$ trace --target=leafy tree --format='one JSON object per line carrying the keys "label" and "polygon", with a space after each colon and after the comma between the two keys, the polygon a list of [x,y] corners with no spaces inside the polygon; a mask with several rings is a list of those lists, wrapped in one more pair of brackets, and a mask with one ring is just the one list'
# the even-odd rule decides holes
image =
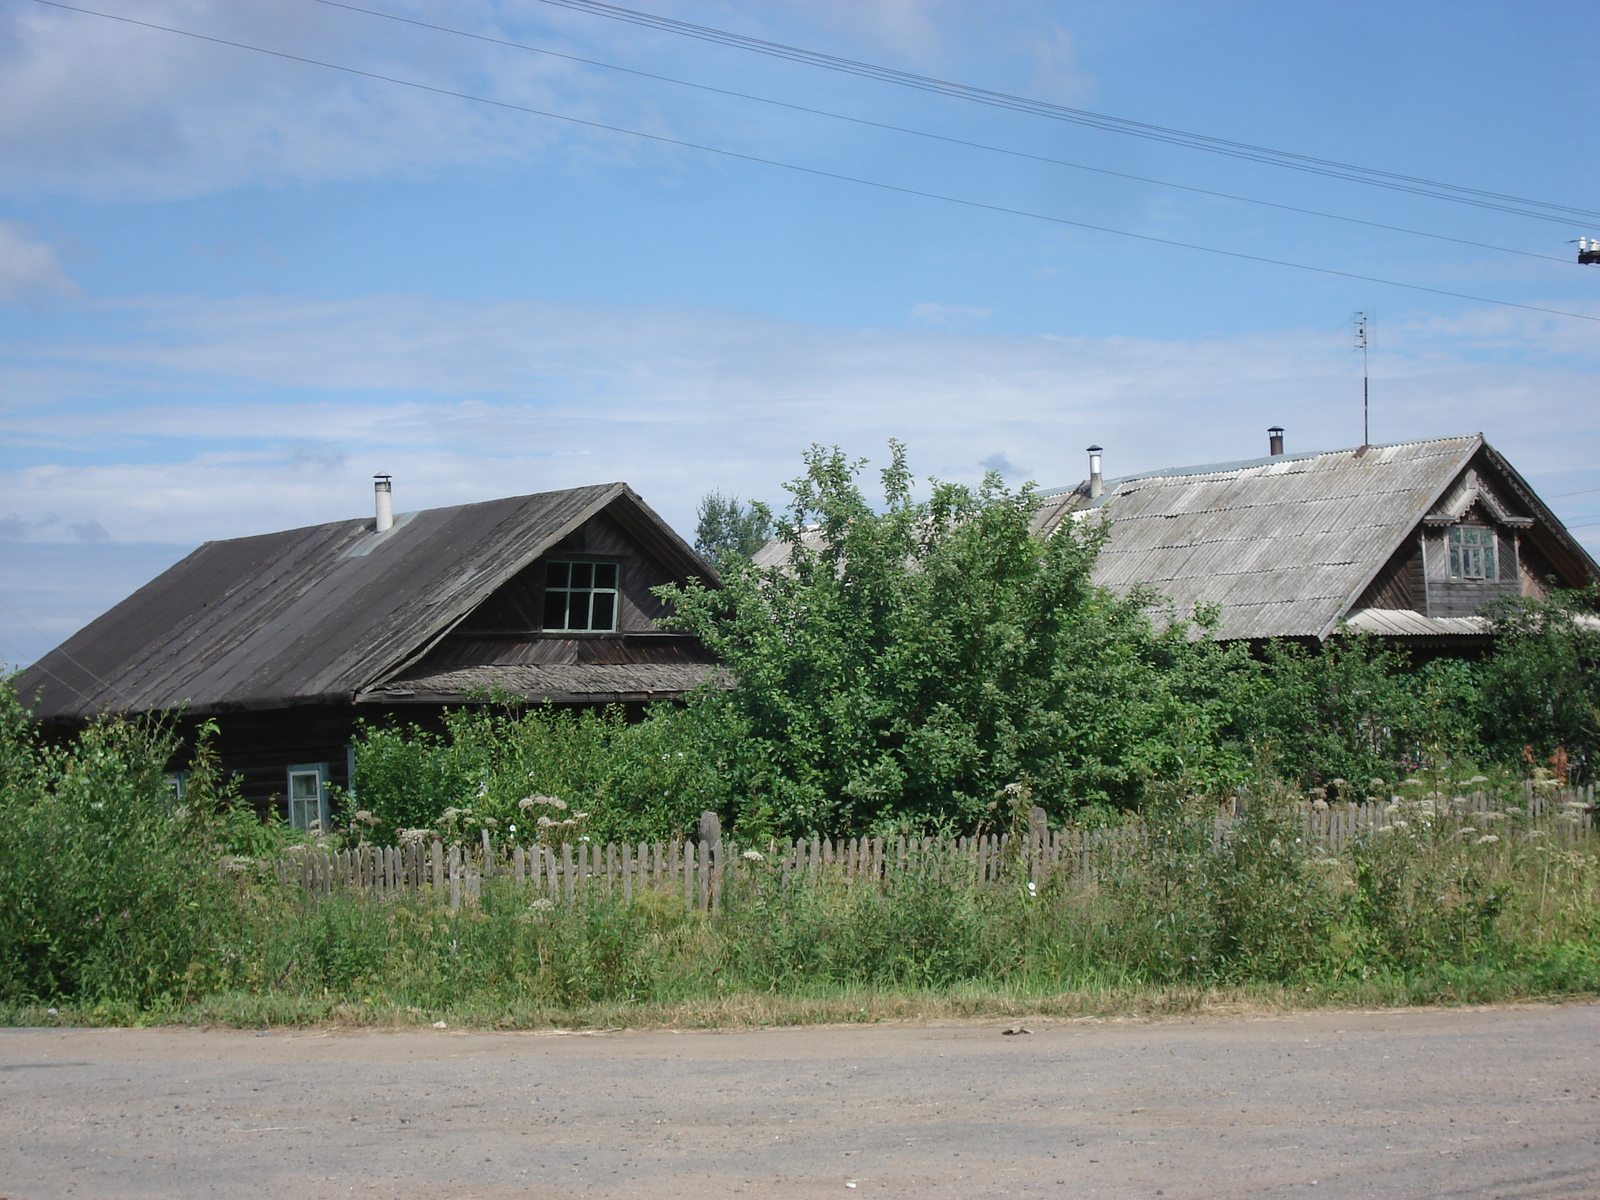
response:
{"label": "leafy tree", "polygon": [[698,506],[695,547],[698,552],[720,570],[727,563],[752,557],[772,536],[773,520],[770,511],[759,501],[743,504],[735,497],[725,497],[717,490],[703,496]]}
{"label": "leafy tree", "polygon": [[1239,654],[1190,640],[1185,622],[1152,625],[1149,594],[1119,598],[1091,583],[1090,572],[1105,535],[1101,526],[1073,526],[1043,541],[1030,531],[1036,503],[1029,487],[1011,493],[993,473],[977,490],[935,481],[930,499],[917,501],[902,445],[891,443],[892,461],[882,472],[883,508],[870,505],[855,481],[864,465],[835,448],[811,447],[776,531],[789,556],[782,566],[758,568],[747,560],[730,561],[721,591],[697,583],[661,589],[680,627],[697,634],[734,677],[731,691],[705,691],[692,704],[729,736],[721,755],[728,795],[739,797],[741,823],[776,831],[833,833],[902,821],[950,821],[966,828],[992,819],[998,789],[1025,780],[1048,807],[1131,804],[1150,775],[1176,769],[1188,743],[1198,771],[1240,769],[1214,733],[1228,716],[1207,706],[1217,692],[1199,661],[1237,661]]}
{"label": "leafy tree", "polygon": [[1595,593],[1592,588],[1553,595],[1548,599],[1518,598],[1498,602],[1489,612],[1496,646],[1484,669],[1482,704],[1485,715],[1485,740],[1509,760],[1522,756],[1528,750],[1542,762],[1559,749],[1565,751],[1572,772],[1581,780],[1591,774],[1600,752],[1600,633],[1593,616]]}

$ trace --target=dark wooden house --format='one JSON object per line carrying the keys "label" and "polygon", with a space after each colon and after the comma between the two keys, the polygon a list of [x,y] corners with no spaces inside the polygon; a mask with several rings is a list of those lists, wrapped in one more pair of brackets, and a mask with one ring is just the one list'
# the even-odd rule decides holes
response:
{"label": "dark wooden house", "polygon": [[1301,455],[1282,454],[1281,430],[1275,430],[1274,454],[1249,461],[1170,469],[1108,480],[1098,478],[1045,494],[1037,525],[1047,533],[1070,521],[1106,519],[1110,538],[1097,564],[1096,580],[1120,592],[1145,583],[1188,613],[1196,603],[1220,605],[1219,636],[1225,639],[1291,638],[1321,643],[1344,625],[1424,650],[1469,653],[1488,641],[1483,607],[1501,596],[1541,596],[1550,587],[1578,587],[1600,580],[1600,568],[1509,462],[1479,434]]}
{"label": "dark wooden house", "polygon": [[37,719],[54,728],[72,728],[101,713],[181,712],[186,723],[216,719],[223,766],[241,776],[244,793],[263,811],[276,808],[297,824],[328,820],[328,788],[351,783],[353,731],[358,717],[398,717],[428,724],[449,706],[478,703],[495,691],[558,705],[640,704],[684,696],[716,669],[697,639],[661,628],[664,607],[651,588],[696,577],[716,583],[715,571],[625,484],[615,483],[389,516],[386,481],[380,484],[378,516],[206,544],[40,659],[21,676],[19,691]]}

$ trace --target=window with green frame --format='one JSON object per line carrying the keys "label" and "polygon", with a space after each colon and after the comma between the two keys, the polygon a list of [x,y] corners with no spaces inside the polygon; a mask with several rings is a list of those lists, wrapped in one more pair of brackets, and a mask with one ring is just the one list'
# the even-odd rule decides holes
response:
{"label": "window with green frame", "polygon": [[1453,526],[1448,533],[1450,573],[1452,578],[1470,580],[1493,580],[1498,577],[1496,559],[1497,537],[1495,529],[1473,526]]}
{"label": "window with green frame", "polygon": [[543,628],[548,631],[614,631],[616,626],[620,566],[615,562],[549,561],[546,573]]}

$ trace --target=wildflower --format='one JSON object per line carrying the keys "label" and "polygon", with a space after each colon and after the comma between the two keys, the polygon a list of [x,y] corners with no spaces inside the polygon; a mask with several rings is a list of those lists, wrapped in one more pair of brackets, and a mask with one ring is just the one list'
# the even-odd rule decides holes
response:
{"label": "wildflower", "polygon": [[1369,782],[1369,790],[1376,792],[1382,791],[1386,786],[1386,782],[1381,778],[1374,777]]}
{"label": "wildflower", "polygon": [[366,825],[370,827],[378,824],[378,821],[370,811],[364,810],[359,810],[353,814],[352,822]]}
{"label": "wildflower", "polygon": [[1463,828],[1458,832],[1463,836],[1478,832],[1475,827],[1468,826]]}
{"label": "wildflower", "polygon": [[1325,799],[1317,798],[1312,801],[1311,806],[1314,811],[1327,811],[1330,807]]}
{"label": "wildflower", "polygon": [[741,858],[756,862],[763,861],[764,857],[761,852],[753,849],[747,849],[741,853]]}
{"label": "wildflower", "polygon": [[1477,838],[1475,844],[1479,845],[1492,844],[1498,842],[1499,838],[1495,835],[1489,834]]}
{"label": "wildflower", "polygon": [[553,911],[556,907],[555,902],[547,897],[540,897],[532,901],[529,906],[530,910],[539,913],[547,913]]}
{"label": "wildflower", "polygon": [[1478,774],[1467,780],[1468,785],[1473,785],[1488,782],[1488,778],[1480,774]]}
{"label": "wildflower", "polygon": [[1037,893],[1036,885],[1034,881],[1028,881],[1026,886],[1029,897],[1035,897]]}
{"label": "wildflower", "polygon": [[1529,832],[1527,836],[1531,839],[1536,838],[1543,838],[1547,836],[1547,832],[1540,830],[1534,830]]}
{"label": "wildflower", "polygon": [[488,818],[484,818],[482,823],[486,826],[492,828],[498,828],[499,823],[497,819],[489,816]]}

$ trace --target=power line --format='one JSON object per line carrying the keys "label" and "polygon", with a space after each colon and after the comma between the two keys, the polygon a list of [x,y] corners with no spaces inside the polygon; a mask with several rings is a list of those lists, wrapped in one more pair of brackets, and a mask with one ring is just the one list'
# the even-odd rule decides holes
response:
{"label": "power line", "polygon": [[1533,218],[1571,224],[1573,219],[1600,221],[1600,212],[1462,186],[1199,134],[962,84],[668,18],[592,0],[540,0],[546,4],[817,67],[997,107],[1243,159]]}
{"label": "power line", "polygon": [[1458,299],[1600,323],[1598,316],[1491,298],[1216,247],[1127,230],[884,182],[684,140],[490,98],[164,25],[75,6],[56,0],[33,0],[42,5],[165,32],[432,93],[688,149],[900,194],[942,201],[977,210],[1000,213],[1177,248],[1194,250],[1239,260],[1272,265]]}
{"label": "power line", "polygon": [[[137,703],[129,695],[75,659],[58,645],[53,652],[58,653],[70,663],[78,668],[105,688],[116,693],[131,704]],[[0,604],[21,620],[40,637],[48,638],[48,635],[8,602],[0,597]],[[87,694],[45,667],[39,665],[39,669],[78,694],[84,700],[92,699]]]}
{"label": "power line", "polygon": [[313,0],[319,4],[502,47],[515,49],[728,97],[753,101],[789,110],[1047,164],[1190,192],[1199,195],[1241,202],[1284,211],[1504,253],[1575,266],[1577,261],[1569,257],[1544,254],[1448,235],[1203,188],[1070,161],[804,105],[632,68],[516,41],[468,31],[333,0]]}

